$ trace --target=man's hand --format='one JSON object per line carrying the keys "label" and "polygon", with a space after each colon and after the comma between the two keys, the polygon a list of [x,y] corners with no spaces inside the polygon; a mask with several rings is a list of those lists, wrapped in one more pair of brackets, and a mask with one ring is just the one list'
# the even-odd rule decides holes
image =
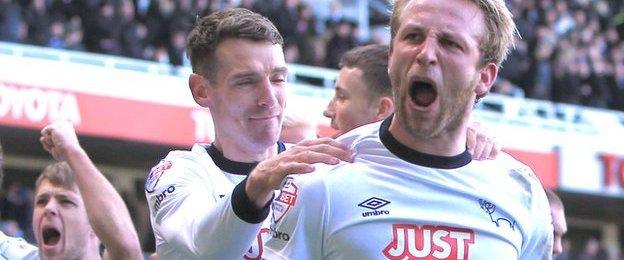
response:
{"label": "man's hand", "polygon": [[73,125],[68,121],[56,121],[43,128],[41,132],[40,142],[42,143],[44,149],[48,152],[58,161],[66,161],[68,153],[74,151],[81,149]]}
{"label": "man's hand", "polygon": [[314,163],[323,163],[333,165],[338,164],[340,160],[350,162],[352,158],[351,150],[346,146],[330,138],[322,138],[318,139],[301,141],[294,146],[272,158],[260,162],[250,174],[245,187],[245,192],[258,208],[262,208],[271,198],[274,190],[278,188],[284,178],[290,174],[302,174],[314,171]]}
{"label": "man's hand", "polygon": [[467,144],[468,150],[472,155],[473,160],[480,160],[495,159],[499,153],[501,149],[494,136],[488,131],[486,127],[482,126],[479,122],[473,122],[469,124],[467,131]]}

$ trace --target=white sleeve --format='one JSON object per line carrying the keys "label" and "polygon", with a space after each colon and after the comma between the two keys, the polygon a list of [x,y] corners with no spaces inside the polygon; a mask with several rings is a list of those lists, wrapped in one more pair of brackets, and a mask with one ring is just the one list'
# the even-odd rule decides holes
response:
{"label": "white sleeve", "polygon": [[[201,178],[197,177],[201,170],[193,161],[184,159],[171,162],[164,162],[153,169],[146,183],[146,196],[148,200],[153,231],[165,241],[157,242],[157,252],[160,259],[175,259],[179,258],[202,259],[241,259],[257,236],[263,221],[268,215],[269,205],[262,209],[255,210],[244,191],[245,180],[239,184],[232,193],[221,199],[213,192],[218,185],[225,185],[215,180],[208,186]],[[167,168],[158,173],[159,168]],[[159,175],[153,178],[153,174]]]}
{"label": "white sleeve", "polygon": [[268,259],[296,259],[300,260],[311,259],[323,259],[323,243],[325,235],[325,225],[329,216],[326,187],[318,176],[321,173],[315,173],[311,175],[302,175],[291,177],[287,177],[283,186],[271,205],[272,210],[271,223],[271,237],[265,244],[265,252]]}
{"label": "white sleeve", "polygon": [[6,236],[4,233],[0,232],[0,259],[2,260],[6,259],[11,260],[15,259],[26,260],[32,260],[39,259],[38,254],[38,248],[28,243],[21,238],[17,238]]}
{"label": "white sleeve", "polygon": [[530,168],[526,167],[522,171],[529,175],[529,182],[531,185],[531,207],[529,210],[529,215],[532,221],[531,225],[525,230],[527,237],[523,243],[519,259],[525,259],[529,260],[538,259],[552,259],[553,239],[553,230],[550,207],[543,188],[538,179]]}

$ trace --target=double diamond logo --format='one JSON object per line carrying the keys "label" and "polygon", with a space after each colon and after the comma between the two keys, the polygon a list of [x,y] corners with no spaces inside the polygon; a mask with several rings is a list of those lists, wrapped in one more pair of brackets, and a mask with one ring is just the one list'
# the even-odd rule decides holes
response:
{"label": "double diamond logo", "polygon": [[374,197],[372,197],[358,204],[358,206],[366,208],[373,210],[376,210],[380,208],[385,206],[391,202],[380,198]]}

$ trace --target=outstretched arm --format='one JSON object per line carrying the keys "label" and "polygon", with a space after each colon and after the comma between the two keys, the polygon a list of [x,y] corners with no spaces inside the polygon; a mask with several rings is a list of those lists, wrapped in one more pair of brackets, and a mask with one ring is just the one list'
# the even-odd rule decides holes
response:
{"label": "outstretched arm", "polygon": [[142,259],[141,251],[137,234],[132,222],[128,211],[121,197],[112,185],[95,166],[79,143],[73,125],[67,121],[57,121],[42,129],[40,141],[45,149],[57,160],[66,161],[74,172],[75,178],[84,202],[89,221],[95,233],[105,246],[111,259]]}
{"label": "outstretched arm", "polygon": [[311,173],[315,169],[314,164],[319,163],[324,163],[329,165],[333,165],[337,164],[341,161],[351,161],[352,157],[351,150],[346,146],[330,138],[321,138],[312,140],[304,140],[285,152],[284,152],[273,158],[261,162],[250,174],[246,183],[245,192],[256,207],[260,208],[267,204],[272,197],[274,189],[278,189],[283,180],[287,175]]}

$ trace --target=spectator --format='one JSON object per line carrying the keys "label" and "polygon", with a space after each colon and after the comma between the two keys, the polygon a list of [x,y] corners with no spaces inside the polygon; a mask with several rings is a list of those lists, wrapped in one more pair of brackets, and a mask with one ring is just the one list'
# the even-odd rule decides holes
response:
{"label": "spectator", "polygon": [[44,0],[32,0],[28,9],[25,10],[24,17],[25,20],[28,25],[28,36],[27,43],[38,45],[45,45],[48,43],[50,35],[49,34],[49,24],[52,22],[50,17]]}
{"label": "spectator", "polygon": [[356,46],[356,41],[353,33],[354,33],[352,25],[347,20],[343,20],[338,23],[336,28],[331,31],[331,37],[327,43],[326,48],[325,63],[327,67],[334,68],[338,68],[339,63],[340,59],[344,53]]}
{"label": "spectator", "polygon": [[[198,17],[202,17],[217,10],[231,8],[234,3],[267,16],[274,22],[285,37],[285,51],[289,62],[337,68],[339,57],[347,50],[359,44],[354,36],[359,29],[353,25],[347,26],[345,14],[340,0],[330,1],[324,27],[317,23],[309,1],[293,0],[179,0],[33,0],[29,1],[11,0],[0,0],[0,40],[11,41],[60,48],[98,52],[171,63],[175,65],[183,64],[175,35],[178,31],[187,31]],[[523,39],[500,71],[500,76],[514,85],[522,88],[528,97],[567,103],[623,110],[621,94],[622,86],[619,82],[622,59],[617,60],[612,57],[614,49],[621,48],[620,40],[624,30],[624,3],[613,0],[576,1],[572,0],[507,0]],[[372,0],[371,5],[375,14],[380,16],[383,4]],[[55,22],[64,23],[64,34],[59,38],[60,28]],[[76,27],[76,17],[81,17],[80,26]],[[377,22],[388,18],[370,17]],[[570,57],[570,52],[581,54],[575,58]],[[368,41],[378,41],[379,37],[373,37]],[[574,68],[569,64],[577,64],[581,68]],[[95,11],[100,15],[88,15]]]}
{"label": "spectator", "polygon": [[0,40],[5,41],[17,42],[25,40],[21,32],[22,20],[22,12],[21,8],[15,0],[0,0]]}

